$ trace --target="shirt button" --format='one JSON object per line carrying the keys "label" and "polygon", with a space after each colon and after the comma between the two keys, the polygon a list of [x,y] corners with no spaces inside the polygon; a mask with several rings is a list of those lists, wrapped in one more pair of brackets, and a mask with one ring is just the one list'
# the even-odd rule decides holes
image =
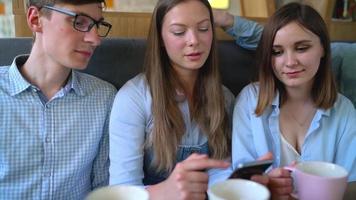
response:
{"label": "shirt button", "polygon": [[37,92],[38,91],[35,87],[31,87],[31,88],[33,92]]}
{"label": "shirt button", "polygon": [[50,137],[46,137],[45,141],[47,142],[45,143],[50,143],[51,142],[51,138]]}

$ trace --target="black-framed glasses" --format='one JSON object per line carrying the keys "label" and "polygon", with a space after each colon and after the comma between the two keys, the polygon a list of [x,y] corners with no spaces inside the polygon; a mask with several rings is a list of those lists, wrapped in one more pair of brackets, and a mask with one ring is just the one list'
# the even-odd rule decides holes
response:
{"label": "black-framed glasses", "polygon": [[94,26],[95,25],[97,29],[98,33],[98,36],[102,37],[106,37],[110,31],[112,27],[113,26],[109,23],[102,20],[102,19],[98,21],[87,15],[83,14],[78,14],[74,12],[61,8],[51,6],[47,5],[45,5],[41,8],[44,8],[55,11],[74,17],[73,24],[73,28],[81,32],[89,32]]}

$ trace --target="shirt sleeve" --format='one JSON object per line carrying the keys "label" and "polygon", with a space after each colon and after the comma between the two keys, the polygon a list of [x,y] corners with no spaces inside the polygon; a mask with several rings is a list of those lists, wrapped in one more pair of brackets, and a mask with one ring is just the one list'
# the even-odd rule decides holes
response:
{"label": "shirt sleeve", "polygon": [[339,108],[339,115],[342,116],[344,124],[339,127],[344,127],[343,130],[338,129],[343,132],[339,142],[337,150],[335,154],[335,163],[340,165],[344,167],[348,172],[348,182],[356,181],[356,111],[353,106],[351,102],[347,99],[343,97],[344,101]]}
{"label": "shirt sleeve", "polygon": [[232,141],[232,168],[235,169],[239,163],[251,161],[257,159],[258,155],[255,147],[256,145],[253,138],[253,132],[251,128],[251,119],[254,112],[254,107],[251,105],[256,101],[252,98],[255,98],[252,84],[243,89],[239,95],[236,99],[233,115]]}
{"label": "shirt sleeve", "polygon": [[144,94],[131,82],[127,82],[120,90],[116,96],[114,101],[113,108],[111,113],[109,129],[110,149],[109,155],[110,159],[110,166],[109,170],[110,174],[110,185],[122,184],[139,185],[143,185],[142,181],[144,176],[143,167],[145,133],[145,117]]}
{"label": "shirt sleeve", "polygon": [[234,21],[234,23],[232,27],[226,30],[227,33],[232,36],[235,40],[236,44],[246,49],[253,50],[257,48],[263,30],[263,26],[254,21],[248,20],[238,16],[235,16]]}
{"label": "shirt sleeve", "polygon": [[116,89],[112,88],[110,92],[107,109],[108,110],[106,120],[105,118],[105,123],[103,127],[103,133],[102,137],[100,141],[97,155],[94,160],[92,170],[92,188],[94,189],[100,187],[105,186],[109,184],[109,163],[110,165],[109,158],[109,117],[116,91]]}

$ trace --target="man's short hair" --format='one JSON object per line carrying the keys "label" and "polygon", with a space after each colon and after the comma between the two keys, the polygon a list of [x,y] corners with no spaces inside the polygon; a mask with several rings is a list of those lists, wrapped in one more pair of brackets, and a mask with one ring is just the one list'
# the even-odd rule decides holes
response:
{"label": "man's short hair", "polygon": [[54,5],[60,3],[70,4],[75,5],[80,5],[94,3],[101,3],[105,4],[105,0],[26,0],[26,7],[34,6],[38,8],[42,8],[45,5]]}

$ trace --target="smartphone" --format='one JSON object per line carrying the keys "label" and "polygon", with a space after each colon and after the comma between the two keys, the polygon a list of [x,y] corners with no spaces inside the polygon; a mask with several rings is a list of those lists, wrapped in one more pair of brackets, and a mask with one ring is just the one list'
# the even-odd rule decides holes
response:
{"label": "smartphone", "polygon": [[238,165],[235,171],[231,174],[229,178],[236,178],[249,179],[254,175],[260,175],[264,173],[267,169],[268,168],[272,165],[273,161],[274,160],[263,160],[259,161],[255,161],[246,163],[242,163]]}

